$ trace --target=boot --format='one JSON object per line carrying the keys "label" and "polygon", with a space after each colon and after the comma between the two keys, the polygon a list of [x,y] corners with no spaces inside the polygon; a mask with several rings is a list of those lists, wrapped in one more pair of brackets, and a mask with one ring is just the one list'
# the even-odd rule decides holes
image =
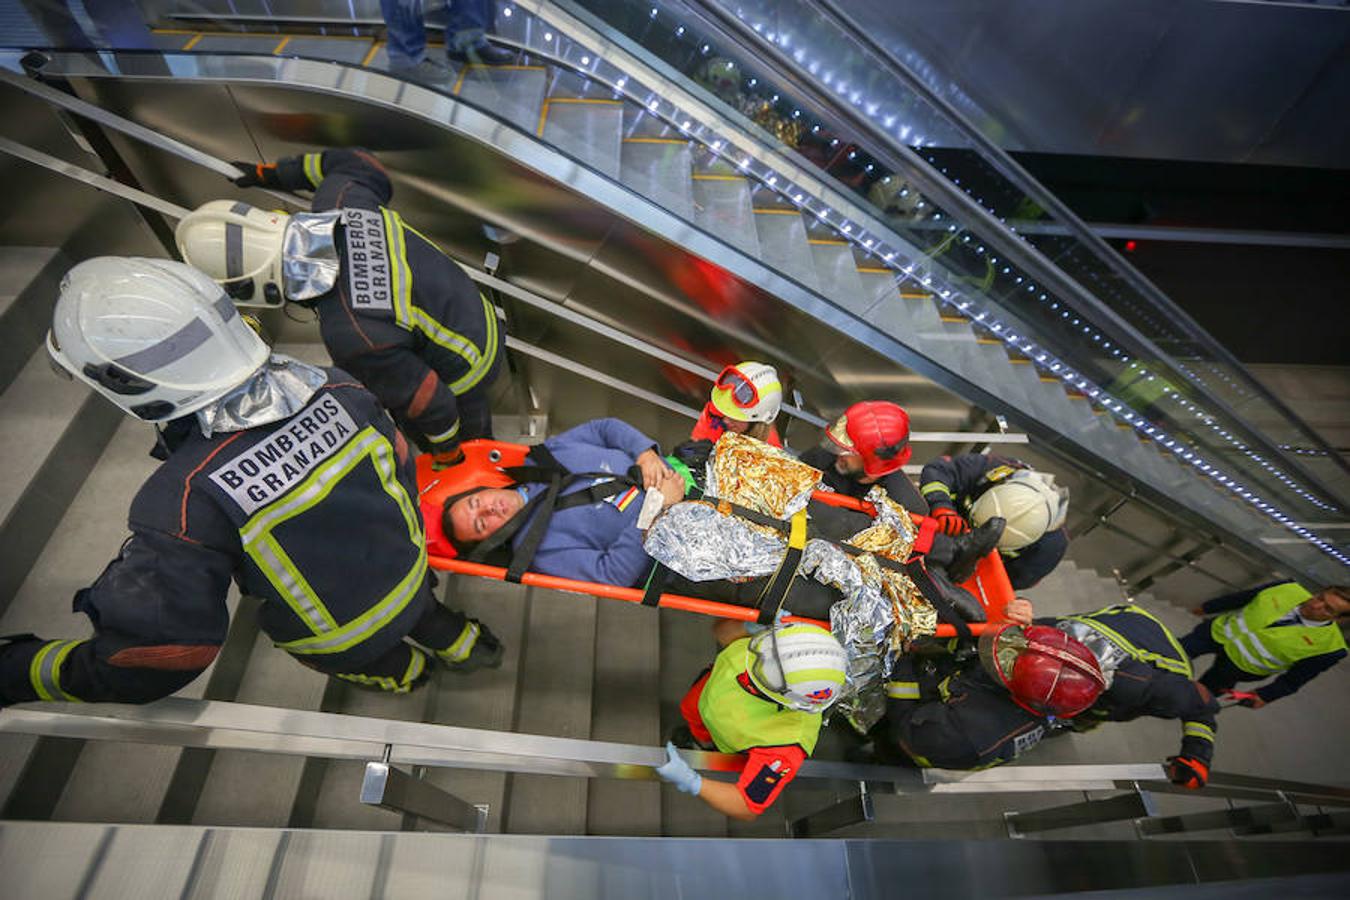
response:
{"label": "boot", "polygon": [[[1006,522],[1002,517],[992,517],[977,529],[950,539],[952,546],[951,560],[945,562],[945,567],[952,582],[959,584],[968,580],[974,573],[978,560],[994,550],[1004,530]],[[935,539],[934,549],[938,543]]]}
{"label": "boot", "polygon": [[458,661],[443,651],[437,651],[437,656],[445,667],[456,673],[465,674],[484,668],[500,668],[504,653],[503,646],[496,636],[482,623],[471,620],[480,630],[467,654]]}
{"label": "boot", "polygon": [[[975,596],[955,582],[954,577],[950,576],[950,570],[931,566],[927,568],[928,579],[933,589],[967,622],[985,622],[987,617],[984,607]],[[1003,520],[999,519],[1000,527]]]}

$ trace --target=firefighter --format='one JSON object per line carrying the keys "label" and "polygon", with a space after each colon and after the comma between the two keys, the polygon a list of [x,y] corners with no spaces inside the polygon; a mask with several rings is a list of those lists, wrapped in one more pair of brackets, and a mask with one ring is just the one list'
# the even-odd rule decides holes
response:
{"label": "firefighter", "polygon": [[972,525],[977,527],[994,516],[1007,521],[999,547],[1012,588],[1022,590],[1032,587],[1056,567],[1065,554],[1069,540],[1063,526],[1067,512],[1069,489],[1054,484],[1054,476],[1037,471],[1019,460],[987,454],[968,454],[940,457],[923,466],[919,488],[945,534],[960,534]]}
{"label": "firefighter", "polygon": [[[1231,693],[1243,707],[1260,708],[1294,692],[1348,655],[1346,642],[1337,621],[1350,614],[1350,587],[1330,586],[1314,594],[1293,582],[1279,582],[1215,598],[1192,610],[1198,616],[1218,614],[1212,620],[1201,623],[1181,641],[1182,647],[1193,660],[1213,652],[1216,660],[1199,681],[1216,694]],[[1233,692],[1239,681],[1260,681],[1273,676],[1278,677],[1254,691]]]}
{"label": "firefighter", "polygon": [[864,497],[874,484],[880,484],[892,500],[911,512],[926,516],[930,508],[903,470],[911,457],[909,416],[901,406],[885,401],[866,401],[852,405],[826,429],[822,442],[801,455],[801,461],[823,471],[823,483],[834,491],[854,497]]}
{"label": "firefighter", "polygon": [[437,603],[432,591],[409,448],[371,394],[338,369],[321,369],[269,351],[216,283],[184,264],[151,259],[97,258],[75,266],[63,280],[47,345],[55,364],[136,418],[159,425],[158,457],[164,461],[139,490],[129,511],[130,538],[92,586],[77,592],[73,606],[94,624],[90,639],[44,640],[31,635],[11,636],[0,648],[0,705],[35,700],[148,702],[184,688],[216,658],[228,628],[226,597],[232,578],[244,594],[261,598],[260,622],[277,646],[312,668],[365,687],[404,694],[429,676],[432,659],[460,672],[500,664],[502,647],[485,626]]}
{"label": "firefighter", "polygon": [[1136,605],[1122,604],[1085,615],[1040,620],[1027,627],[1011,623],[987,629],[979,639],[977,661],[959,650],[955,656],[904,657],[887,685],[887,713],[877,737],[883,751],[898,752],[919,766],[979,770],[1021,757],[1052,732],[1089,730],[1104,722],[1127,721],[1146,716],[1182,721],[1181,750],[1165,762],[1169,779],[1192,790],[1206,784],[1213,754],[1218,704],[1208,689],[1192,680],[1192,668],[1174,637],[1158,619]]}
{"label": "firefighter", "polygon": [[673,742],[667,742],[667,762],[656,769],[657,775],[683,792],[700,798],[712,808],[737,820],[752,820],[773,804],[814,750],[822,724],[822,715],[838,698],[845,682],[846,652],[828,630],[809,624],[779,624],[766,628],[720,619],[713,628],[721,649],[712,666],[701,674],[681,701],[680,710],[694,747],[728,753],[747,753],[748,759],[735,785],[701,778],[679,755]]}
{"label": "firefighter", "polygon": [[324,343],[336,365],[350,372],[378,397],[404,431],[442,467],[462,459],[461,440],[491,436],[489,389],[499,371],[504,350],[494,305],[484,298],[458,264],[386,206],[393,190],[385,169],[370,153],[359,149],[335,149],[286,158],[274,164],[235,163],[245,174],[234,181],[239,186],[314,191],[311,213],[288,215],[226,200],[210,201],[181,220],[175,233],[183,260],[212,276],[241,305],[277,306],[290,302],[315,309]]}
{"label": "firefighter", "polygon": [[716,441],[725,430],[747,435],[778,447],[784,446],[774,423],[780,411],[783,393],[778,374],[773,367],[758,362],[743,362],[724,368],[717,378],[711,396],[690,435],[691,439]]}

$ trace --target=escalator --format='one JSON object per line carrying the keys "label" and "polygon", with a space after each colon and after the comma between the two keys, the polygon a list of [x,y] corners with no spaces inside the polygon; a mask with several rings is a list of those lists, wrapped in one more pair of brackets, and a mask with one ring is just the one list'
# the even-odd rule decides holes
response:
{"label": "escalator", "polygon": [[[1150,526],[1206,535],[1203,547],[1235,583],[1269,565],[1323,579],[1342,574],[1336,560],[1308,542],[1284,543],[1289,531],[1214,484],[1192,461],[1215,452],[1201,436],[1138,423],[1098,382],[1112,371],[1090,353],[1072,364],[1066,329],[1048,334],[995,306],[977,313],[966,298],[1025,290],[1023,274],[995,273],[958,246],[981,240],[971,227],[945,225],[951,214],[891,215],[870,205],[867,183],[776,143],[768,132],[635,43],[576,11],[548,5],[503,7],[501,42],[523,49],[516,66],[462,69],[446,93],[383,76],[377,14],[337,16],[279,23],[168,4],[149,37],[159,51],[5,53],[0,98],[26,126],[5,135],[77,165],[100,161],[120,180],[180,208],[239,192],[199,162],[79,114],[57,113],[19,83],[36,79],[219,160],[271,158],[333,145],[370,146],[395,174],[395,207],[471,269],[495,254],[518,349],[528,348],[524,395],[503,388],[499,408],[520,417],[544,412],[550,432],[597,415],[617,414],[667,443],[684,433],[717,365],[750,356],[771,361],[791,379],[788,443],[801,448],[817,440],[819,423],[855,399],[898,397],[935,440],[932,452],[1017,438],[991,431],[999,415],[1036,440],[1025,456],[1078,470],[1081,524],[1097,504],[1125,497]],[[654,745],[672,724],[675,703],[706,656],[706,624],[690,617],[460,579],[451,585],[455,603],[489,621],[512,649],[504,668],[393,700],[308,676],[260,637],[249,601],[236,601],[230,642],[213,672],[190,690],[208,699]],[[18,817],[195,824],[398,829],[397,817],[380,809],[350,809],[359,767],[341,760],[270,758],[243,751],[70,744],[44,738],[4,749],[29,786],[9,795],[5,812]],[[427,780],[489,804],[492,830],[557,834],[767,835],[832,799],[830,789],[804,790],[773,819],[733,826],[651,782],[572,781],[545,775],[434,770]],[[146,465],[134,423],[112,423],[108,450],[52,529],[66,535],[82,518],[113,524]],[[61,548],[47,550],[11,604],[5,624],[47,631],[69,627],[64,609],[42,608],[40,595],[68,589],[93,562]],[[303,358],[322,355],[311,326],[273,311],[267,321],[280,344]],[[1067,565],[1063,593],[1085,609],[1107,602],[1114,587]],[[167,220],[149,208],[121,239],[151,254]],[[39,215],[46,232],[12,219],[6,244],[33,244],[61,231],[50,209]],[[16,189],[16,207],[32,211],[49,183],[44,175]],[[136,772],[131,791],[94,790],[108,771]],[[1310,481],[1298,480],[1323,505],[1339,502]],[[243,199],[272,206],[280,199],[250,190]],[[91,219],[90,236],[107,238],[107,222]],[[543,302],[535,305],[510,297],[511,286]],[[111,538],[91,535],[90,554]]]}

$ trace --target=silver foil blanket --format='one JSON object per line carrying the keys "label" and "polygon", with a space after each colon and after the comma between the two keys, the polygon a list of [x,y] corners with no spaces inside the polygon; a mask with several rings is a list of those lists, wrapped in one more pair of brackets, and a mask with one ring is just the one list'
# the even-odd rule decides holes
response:
{"label": "silver foil blanket", "polygon": [[[805,546],[799,573],[839,590],[840,600],[831,608],[831,630],[848,655],[848,685],[834,707],[862,732],[868,730],[884,713],[884,686],[897,656],[906,651],[911,639],[935,631],[936,613],[905,574],[879,565],[871,553],[850,553],[830,541],[811,539]],[[786,537],[781,532],[717,510],[709,501],[684,501],[665,511],[649,529],[644,545],[649,555],[692,581],[723,579],[743,580],[773,574],[786,551]],[[863,539],[885,557],[896,551],[908,555],[915,531],[907,515],[877,488],[868,497],[881,511],[875,523],[848,543]]]}

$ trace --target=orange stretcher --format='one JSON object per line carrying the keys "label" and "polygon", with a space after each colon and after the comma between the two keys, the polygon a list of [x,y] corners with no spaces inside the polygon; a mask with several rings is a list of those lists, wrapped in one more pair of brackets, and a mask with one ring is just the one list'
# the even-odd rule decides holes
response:
{"label": "orange stretcher", "polygon": [[[506,487],[513,482],[500,469],[524,464],[529,446],[490,440],[474,440],[462,444],[466,457],[464,463],[439,471],[432,470],[430,455],[422,455],[416,460],[420,507],[425,523],[429,565],[437,570],[505,581],[506,568],[454,558],[455,549],[444,533],[442,512],[446,499],[472,487]],[[995,550],[979,561],[974,575],[962,585],[981,601],[990,623],[1004,621],[1004,608],[1015,597],[999,555]],[[644,590],[528,572],[520,580],[525,585],[635,603],[643,602]],[[680,595],[662,593],[658,606],[721,618],[755,622],[760,612],[756,608]],[[828,491],[816,491],[813,500],[874,515],[875,507],[865,501]],[[943,623],[937,625],[936,636],[941,638],[956,637],[955,626]],[[828,623],[809,618],[788,615],[786,621],[816,624],[828,628]],[[971,632],[978,635],[986,626],[981,623],[970,623]],[[912,514],[917,523],[925,517]]]}

